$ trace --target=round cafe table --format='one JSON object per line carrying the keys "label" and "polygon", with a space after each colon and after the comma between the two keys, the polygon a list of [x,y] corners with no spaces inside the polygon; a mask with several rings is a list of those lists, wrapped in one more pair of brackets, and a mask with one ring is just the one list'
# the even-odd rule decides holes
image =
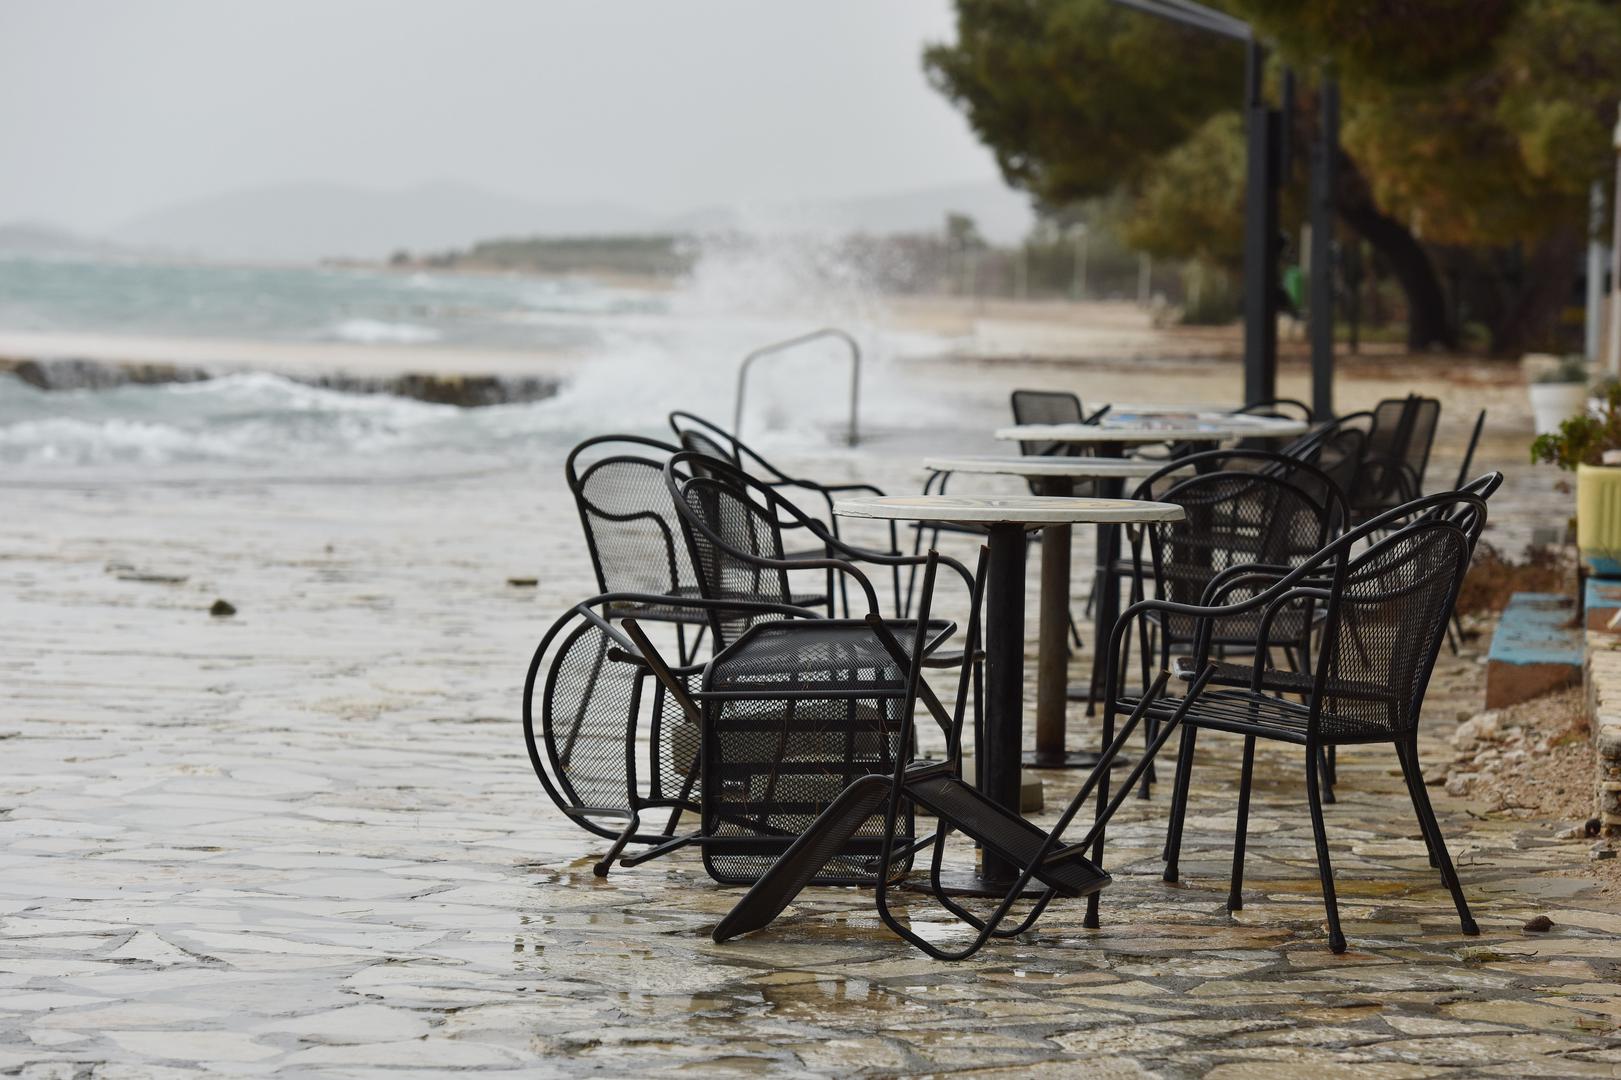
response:
{"label": "round cafe table", "polygon": [[[1176,520],[1184,513],[1179,506],[1141,501],[1037,496],[979,498],[942,495],[856,497],[835,502],[834,513],[842,517],[977,525],[987,529],[989,553],[984,614],[986,689],[983,741],[974,748],[980,765],[981,790],[998,805],[1019,813],[1024,637],[1025,532],[1029,530],[1086,523],[1113,523]],[[1021,871],[987,850],[977,885],[1001,896]]]}
{"label": "round cafe table", "polygon": [[[1023,753],[1024,765],[1047,768],[1087,768],[1097,763],[1100,752],[1066,748],[1069,650],[1066,639],[1070,611],[1072,525],[1066,523],[1048,525],[1041,530],[1041,575],[1038,648],[1035,750]],[[934,472],[1016,476],[1035,481],[1045,495],[1071,497],[1077,481],[1089,479],[1119,481],[1143,479],[1162,468],[1166,462],[1125,458],[1032,456],[936,456],[923,459],[923,467]],[[1092,631],[1095,651],[1105,647],[1112,624],[1097,618]],[[1098,524],[1100,559],[1107,545],[1104,533],[1117,533],[1117,524]],[[1094,602],[1094,613],[1104,615],[1104,606]]]}

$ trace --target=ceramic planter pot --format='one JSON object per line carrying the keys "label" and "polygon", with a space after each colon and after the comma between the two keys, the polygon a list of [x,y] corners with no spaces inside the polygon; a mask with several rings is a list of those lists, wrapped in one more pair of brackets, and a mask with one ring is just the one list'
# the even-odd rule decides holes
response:
{"label": "ceramic planter pot", "polygon": [[1591,466],[1583,464],[1577,468],[1577,543],[1581,556],[1593,575],[1605,578],[1621,578],[1621,467],[1607,466]]}
{"label": "ceramic planter pot", "polygon": [[1566,383],[1534,383],[1529,385],[1530,399],[1534,415],[1535,430],[1538,435],[1554,432],[1564,420],[1581,413],[1587,408],[1588,388],[1584,382]]}

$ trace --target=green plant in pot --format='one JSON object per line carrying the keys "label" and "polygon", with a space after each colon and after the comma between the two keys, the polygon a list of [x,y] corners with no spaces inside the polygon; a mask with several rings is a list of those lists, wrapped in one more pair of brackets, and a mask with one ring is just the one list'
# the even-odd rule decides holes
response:
{"label": "green plant in pot", "polygon": [[1607,451],[1621,451],[1621,383],[1611,381],[1602,391],[1598,410],[1567,416],[1554,432],[1539,435],[1531,445],[1531,461],[1555,464],[1559,469],[1576,472],[1577,514],[1577,546],[1592,575],[1608,578],[1621,577],[1621,468],[1603,463]]}

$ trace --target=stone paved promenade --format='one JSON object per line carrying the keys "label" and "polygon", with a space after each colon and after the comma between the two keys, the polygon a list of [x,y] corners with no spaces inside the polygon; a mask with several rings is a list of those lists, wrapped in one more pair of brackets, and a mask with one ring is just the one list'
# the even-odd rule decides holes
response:
{"label": "stone paved promenade", "polygon": [[[1618,1076],[1621,1068],[1621,916],[1557,869],[1582,857],[1543,823],[1512,821],[1433,791],[1483,935],[1464,939],[1423,848],[1389,751],[1346,753],[1329,826],[1351,952],[1327,952],[1298,763],[1290,752],[1262,749],[1251,829],[1247,906],[1238,918],[1224,912],[1237,740],[1202,739],[1181,886],[1157,877],[1165,795],[1129,806],[1113,837],[1103,930],[1081,928],[1082,904],[1056,903],[1028,939],[994,945],[962,965],[931,962],[886,933],[863,893],[813,889],[771,930],[722,947],[706,935],[737,894],[712,885],[689,853],[596,880],[589,870],[603,843],[561,822],[530,774],[518,737],[518,695],[528,650],[561,604],[587,592],[587,570],[554,460],[526,468],[408,483],[9,483],[0,554],[0,1014],[0,1073],[33,1077],[368,1076],[400,1068],[524,1075],[1078,1075],[1196,1077]],[[1426,759],[1442,759],[1440,737],[1480,704],[1479,664],[1445,656],[1427,713]],[[835,454],[823,470],[876,474],[899,490],[917,484],[915,448],[874,448],[866,462]],[[1048,774],[1049,807],[1078,777]],[[1517,462],[1522,439],[1513,431],[1494,456]],[[230,620],[206,614],[216,596],[240,608]],[[509,587],[508,575],[540,574],[539,590]],[[1555,923],[1546,935],[1520,929],[1540,913]]]}

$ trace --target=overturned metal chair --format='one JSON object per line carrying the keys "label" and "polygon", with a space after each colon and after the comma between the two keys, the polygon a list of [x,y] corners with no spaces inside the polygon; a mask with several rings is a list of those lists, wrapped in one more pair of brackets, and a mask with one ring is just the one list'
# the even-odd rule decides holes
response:
{"label": "overturned metal chair", "polygon": [[[880,858],[891,870],[876,883],[876,906],[887,928],[933,958],[955,960],[973,955],[993,937],[1009,937],[1026,931],[1054,898],[1093,896],[1111,880],[1086,854],[1105,817],[1077,844],[1061,843],[1063,833],[1121,751],[1146,705],[1127,723],[1052,829],[1046,831],[990,800],[961,778],[961,738],[966,687],[960,679],[955,710],[948,715],[927,697],[928,711],[946,734],[947,758],[898,760],[890,773],[865,776],[847,787],[711,932],[719,943],[769,925],[817,875],[827,858],[877,812],[884,814],[884,841]],[[929,881],[934,900],[974,931],[968,943],[956,949],[943,948],[912,930],[890,909],[889,888],[905,871],[896,861],[897,850],[910,854],[910,847],[898,847],[903,809],[912,804],[928,809],[936,819]],[[946,839],[956,830],[1021,870],[990,916],[980,917],[950,897],[940,878]],[[923,636],[915,635],[910,653],[895,636],[876,623],[874,627],[897,662],[906,661],[908,701],[925,694]],[[982,549],[969,625],[970,644],[977,646],[986,555]],[[1016,926],[1003,926],[1015,905],[1033,883],[1041,890]],[[926,618],[934,568],[933,560],[927,569],[919,618]],[[1144,758],[1105,814],[1112,814],[1148,759]],[[914,709],[903,709],[903,742],[909,743]],[[1156,694],[1166,683],[1163,675],[1152,690]]]}
{"label": "overturned metal chair", "polygon": [[[592,870],[604,877],[629,843],[652,846],[623,860],[630,866],[689,844],[697,833],[677,834],[682,815],[700,812],[699,727],[667,692],[665,683],[650,679],[651,670],[616,621],[630,615],[664,620],[669,612],[681,612],[684,618],[667,620],[679,627],[706,620],[708,603],[699,598],[622,592],[598,595],[571,607],[547,630],[533,654],[524,681],[522,720],[526,752],[543,789],[569,820],[612,844]],[[788,605],[751,602],[739,599],[728,602],[733,612],[747,606],[760,618],[813,618],[816,613]],[[670,679],[691,680],[700,669],[688,665],[669,670]],[[645,828],[643,817],[659,811],[669,811],[662,828]]]}
{"label": "overturned metal chair", "polygon": [[[927,622],[885,616],[871,581],[856,564],[871,561],[894,568],[910,565],[912,558],[865,552],[838,542],[769,487],[730,466],[685,451],[671,458],[665,469],[705,595],[717,655],[700,669],[670,672],[663,684],[700,732],[701,828],[696,838],[710,876],[725,883],[753,881],[847,784],[909,755],[899,743],[905,676],[873,629],[874,621],[888,633],[909,635],[923,625],[930,665],[975,667],[978,658],[971,649],[947,653],[941,646],[956,628],[946,620]],[[822,539],[839,557],[809,561],[809,566],[843,575],[865,602],[866,619],[783,620],[758,605],[787,595],[787,573],[808,564],[783,558],[780,524],[785,517]],[[874,821],[822,880],[869,884],[876,878],[878,822]],[[975,581],[962,564],[944,559],[970,594]],[[649,641],[641,652],[657,673],[663,665]],[[625,629],[641,646],[646,635],[628,619]]]}

